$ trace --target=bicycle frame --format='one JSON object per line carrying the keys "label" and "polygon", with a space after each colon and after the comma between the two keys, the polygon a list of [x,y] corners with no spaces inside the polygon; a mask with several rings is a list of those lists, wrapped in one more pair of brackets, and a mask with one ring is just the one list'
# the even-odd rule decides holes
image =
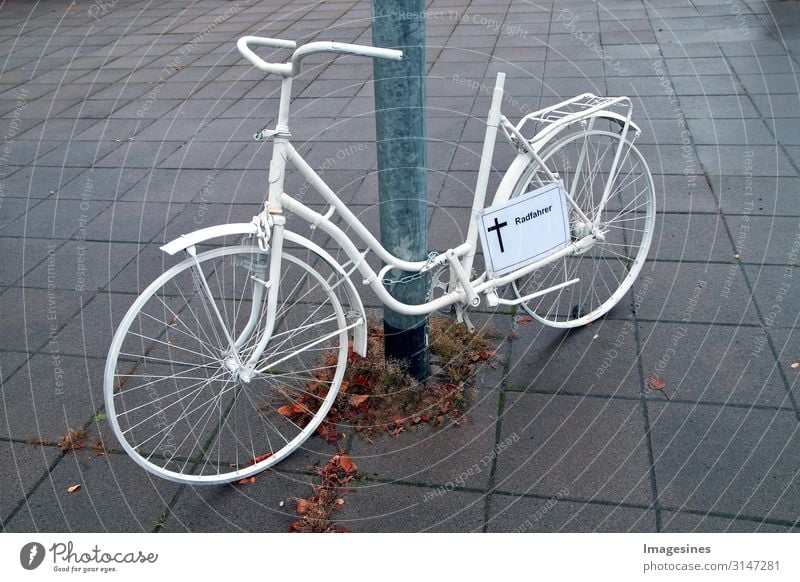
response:
{"label": "bicycle frame", "polygon": [[[384,305],[405,315],[425,315],[455,304],[459,320],[467,318],[463,308],[479,306],[482,293],[490,306],[518,304],[576,283],[578,278],[514,299],[502,299],[495,290],[562,258],[587,251],[597,238],[596,221],[589,220],[567,191],[566,199],[578,218],[586,224],[592,224],[592,229],[557,252],[505,275],[489,279],[486,272],[471,280],[472,267],[477,249],[478,226],[476,213],[484,208],[498,128],[511,145],[545,170],[551,180],[557,180],[538,155],[535,138],[529,142],[519,130],[530,119],[542,120],[534,115],[563,114],[550,122],[549,132],[555,133],[575,121],[601,114],[620,123],[625,133],[630,128],[638,129],[630,120],[630,109],[626,117],[606,110],[610,103],[628,99],[605,100],[586,94],[526,116],[515,127],[501,114],[505,74],[499,73],[493,90],[467,236],[463,243],[425,261],[407,261],[392,255],[359,220],[290,143],[289,112],[293,77],[299,69],[299,62],[302,57],[315,51],[346,52],[337,43],[317,43],[326,46],[296,51],[291,65],[264,64],[260,69],[282,74],[278,119],[274,129],[263,129],[254,135],[257,140],[273,139],[274,145],[269,170],[269,188],[264,210],[254,218],[247,232],[258,235],[260,245],[266,250],[268,240],[271,247],[268,274],[269,284],[254,293],[253,315],[257,312],[255,298],[260,303],[266,290],[267,326],[260,341],[246,362],[239,361],[238,349],[249,336],[256,324],[247,325],[239,338],[226,338],[245,378],[253,370],[274,331],[286,221],[284,212],[290,212],[329,235],[348,256],[350,267],[346,277],[357,271],[363,276],[363,283],[371,288]],[[424,273],[445,265],[450,269],[450,285],[444,295],[420,304],[404,304],[393,297],[383,283],[384,276],[392,269],[415,273]],[[330,206],[324,215],[313,210],[284,191],[284,176],[290,163]],[[194,256],[194,243],[211,237],[243,232],[240,225],[232,225],[229,233],[224,227],[212,227],[189,235],[184,239],[161,247],[171,254],[182,248]],[[345,232],[331,220],[337,212],[368,248],[361,251]],[[555,109],[590,97],[581,113],[565,114]],[[377,274],[367,262],[366,255],[372,251],[386,264]],[[396,57],[387,54],[398,52],[370,47],[370,53],[361,51],[366,56]],[[615,168],[622,152],[622,139],[613,163]],[[602,198],[604,204],[609,195],[608,186]]]}
{"label": "bicycle frame", "polygon": [[[341,248],[363,277],[363,282],[371,288],[385,305],[398,312],[409,315],[424,315],[460,302],[476,307],[480,302],[479,294],[488,293],[490,305],[501,303],[493,290],[567,255],[584,250],[591,241],[579,241],[548,257],[501,277],[486,280],[485,274],[471,281],[469,277],[477,248],[478,231],[475,213],[484,207],[498,127],[502,125],[506,136],[518,136],[520,132],[501,114],[500,105],[503,95],[504,73],[499,73],[494,91],[488,119],[467,237],[463,243],[430,260],[413,262],[401,259],[391,254],[359,220],[289,142],[289,99],[292,77],[283,78],[278,122],[274,130],[264,130],[256,135],[262,139],[267,136],[275,139],[269,174],[269,193],[265,211],[272,225],[270,238],[273,251],[270,277],[278,275],[285,223],[284,211],[290,212],[331,236]],[[455,284],[451,291],[438,298],[421,304],[411,305],[396,300],[383,285],[383,275],[393,268],[409,272],[425,272],[446,264],[450,267]],[[283,191],[284,174],[288,163],[292,165],[330,206],[325,214],[318,213]],[[336,212],[367,246],[367,251],[361,251],[343,231],[331,219]],[[364,259],[369,250],[374,252],[386,265],[379,273],[375,272]],[[537,293],[541,294],[558,289],[560,285]],[[539,155],[532,149],[529,153],[537,160]],[[277,299],[271,291],[270,304]]]}

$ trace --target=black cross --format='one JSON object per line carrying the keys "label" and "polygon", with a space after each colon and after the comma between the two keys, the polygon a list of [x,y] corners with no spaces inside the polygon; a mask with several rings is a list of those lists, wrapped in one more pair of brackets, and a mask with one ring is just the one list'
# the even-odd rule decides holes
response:
{"label": "black cross", "polygon": [[501,252],[504,252],[504,247],[500,229],[507,226],[507,222],[498,223],[498,220],[495,216],[494,221],[494,226],[487,229],[488,232],[497,231],[498,242],[500,247]]}

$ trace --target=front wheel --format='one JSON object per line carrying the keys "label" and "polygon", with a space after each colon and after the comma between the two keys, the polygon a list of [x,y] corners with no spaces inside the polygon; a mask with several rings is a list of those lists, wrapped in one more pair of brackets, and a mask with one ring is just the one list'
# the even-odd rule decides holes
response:
{"label": "front wheel", "polygon": [[[597,232],[602,234],[587,251],[549,264],[513,282],[512,287],[518,298],[576,278],[579,282],[523,303],[522,308],[537,320],[552,327],[571,328],[586,324],[606,314],[628,291],[641,270],[651,243],[655,221],[655,199],[653,179],[646,162],[637,148],[620,134],[602,130],[587,130],[568,135],[545,147],[540,156],[544,165],[564,182],[565,188],[591,223],[599,218]],[[551,179],[535,161],[522,167],[511,191],[512,198],[549,183]],[[570,221],[573,242],[591,233],[591,224],[585,224],[571,208]],[[623,149],[615,172],[610,176],[615,154],[620,143]],[[611,188],[607,203],[600,209],[603,191],[610,180]]]}
{"label": "front wheel", "polygon": [[[341,383],[347,361],[348,329],[345,314],[322,260],[311,265],[285,252],[282,256],[280,281],[268,281],[270,253],[248,245],[215,249],[184,260],[160,276],[134,302],[114,335],[106,367],[104,389],[107,415],[118,440],[133,459],[150,472],[173,481],[200,484],[224,483],[242,479],[272,466],[302,444],[313,433],[331,407]],[[267,327],[267,293],[272,284],[279,286],[273,333],[251,374],[239,364],[252,356]]]}

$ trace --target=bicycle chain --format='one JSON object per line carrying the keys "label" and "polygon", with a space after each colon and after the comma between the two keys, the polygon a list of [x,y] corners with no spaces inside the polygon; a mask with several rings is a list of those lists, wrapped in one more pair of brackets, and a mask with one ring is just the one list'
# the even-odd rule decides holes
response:
{"label": "bicycle chain", "polygon": [[[430,271],[422,271],[395,279],[386,277],[382,279],[382,284],[387,287],[396,284],[407,284],[422,278],[430,274]],[[432,263],[439,255],[439,253],[435,251],[428,252],[427,260],[427,264]],[[427,292],[425,301],[427,302],[430,298],[433,290],[433,286],[430,286]],[[440,268],[444,268],[444,264]]]}

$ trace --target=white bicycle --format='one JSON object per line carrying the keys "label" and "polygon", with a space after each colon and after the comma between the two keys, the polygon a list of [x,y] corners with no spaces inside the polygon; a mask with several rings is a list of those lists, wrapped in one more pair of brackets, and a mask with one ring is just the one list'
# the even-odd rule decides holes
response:
{"label": "white bicycle", "polygon": [[[182,236],[160,248],[170,255],[185,253],[185,259],[162,274],[134,301],[114,336],[105,369],[104,390],[108,418],[124,450],[144,469],[172,481],[200,484],[223,483],[243,479],[276,464],[300,446],[317,428],[336,398],[351,353],[366,355],[367,318],[353,278],[356,273],[387,307],[404,314],[422,315],[453,306],[458,319],[471,327],[466,309],[479,305],[483,297],[489,306],[518,305],[543,324],[563,328],[585,325],[608,312],[627,293],[642,267],[651,242],[655,218],[654,184],[646,162],[633,143],[640,130],[631,120],[631,102],[627,97],[605,98],[584,94],[525,116],[515,126],[500,112],[505,74],[498,74],[488,118],[467,240],[419,262],[401,260],[386,250],[294,148],[289,140],[289,116],[292,82],[307,55],[325,52],[401,60],[402,51],[330,42],[313,42],[296,49],[294,41],[244,36],[237,48],[256,68],[283,78],[277,126],[256,133],[256,140],[273,139],[267,202],[251,222],[208,227]],[[384,279],[390,272],[427,273],[432,277],[430,300],[417,306],[398,302],[387,290]],[[487,209],[484,204],[498,128],[517,153]],[[330,206],[319,214],[284,191],[284,173],[290,163]],[[312,240],[286,228],[287,212],[331,236],[349,260],[342,264]],[[250,49],[251,45],[295,50],[289,63],[267,63]],[[234,237],[239,243],[199,252],[197,246],[222,237]],[[471,273],[480,237],[486,271],[474,278]],[[363,250],[331,219],[337,214],[362,243]],[[376,272],[365,259],[370,250],[386,265]]]}

